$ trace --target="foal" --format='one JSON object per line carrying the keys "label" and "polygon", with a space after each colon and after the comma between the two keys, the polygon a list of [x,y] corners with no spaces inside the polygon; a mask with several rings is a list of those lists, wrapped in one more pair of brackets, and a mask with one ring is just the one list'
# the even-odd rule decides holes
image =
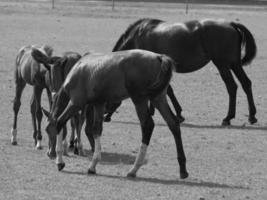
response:
{"label": "foal", "polygon": [[41,65],[32,58],[31,53],[32,49],[36,48],[44,54],[51,57],[53,50],[51,46],[45,45],[41,46],[37,45],[31,45],[23,47],[20,49],[16,58],[15,69],[15,97],[13,103],[14,118],[13,122],[13,126],[11,130],[11,145],[17,145],[17,117],[21,104],[21,96],[26,84],[33,86],[33,94],[31,100],[31,110],[33,129],[33,133],[34,143],[37,149],[42,149],[41,142],[42,138],[41,131],[41,122],[42,118],[41,103],[41,97],[43,89],[46,89],[50,105],[51,107],[51,94],[49,89],[48,76],[46,68]]}
{"label": "foal", "polygon": [[[50,57],[46,55],[37,49],[33,49],[31,54],[34,59],[40,63],[44,64],[49,72],[50,88],[53,97],[60,88],[64,81],[67,75],[76,63],[81,57],[82,56],[78,53],[74,52],[65,52],[62,57],[58,57],[56,56]],[[72,141],[73,142],[74,152],[76,154],[83,155],[82,143],[80,137],[81,128],[84,120],[82,116],[77,113],[74,117],[71,118],[71,125],[72,129],[70,143],[70,148],[71,146]],[[49,147],[48,156],[51,158],[56,157],[55,153],[56,152],[51,149],[51,145],[49,143]],[[76,138],[74,143],[74,141],[75,129],[76,131]],[[66,128],[64,132],[64,138],[66,135]],[[91,145],[93,150],[94,147]],[[90,138],[89,142],[92,139]],[[66,149],[65,147],[65,151],[66,153]]]}
{"label": "foal", "polygon": [[180,177],[184,178],[188,177],[186,166],[186,158],[184,153],[179,123],[175,120],[175,116],[171,112],[166,99],[166,91],[170,81],[174,67],[174,63],[169,57],[142,50],[131,50],[125,51],[115,52],[103,55],[87,55],[81,58],[69,73],[55,98],[51,112],[48,117],[49,121],[46,130],[49,136],[52,146],[56,146],[57,157],[56,161],[59,171],[65,167],[62,157],[62,128],[69,118],[87,105],[91,108],[91,115],[92,119],[86,119],[89,124],[88,130],[93,136],[95,143],[95,149],[92,162],[89,168],[88,173],[92,174],[96,173],[96,166],[101,157],[101,137],[103,126],[103,117],[105,110],[105,104],[108,102],[117,102],[130,97],[135,106],[136,111],[141,124],[142,136],[142,143],[133,167],[126,176],[135,177],[138,170],[144,162],[146,152],[154,127],[154,123],[149,111],[148,102],[150,101],[159,111],[166,122],[174,137],[178,156],[178,162],[180,166]]}

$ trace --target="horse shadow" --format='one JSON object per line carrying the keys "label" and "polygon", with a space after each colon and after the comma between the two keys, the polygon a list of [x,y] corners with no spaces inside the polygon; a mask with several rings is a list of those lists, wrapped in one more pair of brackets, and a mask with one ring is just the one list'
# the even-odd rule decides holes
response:
{"label": "horse shadow", "polygon": [[[135,156],[133,155],[121,153],[107,152],[101,152],[101,159],[100,163],[104,165],[114,165],[121,164],[130,165],[134,164],[135,158]],[[93,152],[91,150],[85,149],[84,150],[84,156],[86,156],[91,161],[93,156]],[[147,162],[146,160],[145,163]]]}
{"label": "horse shadow", "polygon": [[[237,125],[224,126],[220,125],[200,125],[189,123],[183,123],[179,125],[182,127],[183,127],[195,129],[227,129],[244,130],[262,130],[266,131],[267,130],[267,126],[255,126]],[[141,125],[137,122],[129,121],[122,121],[114,120],[111,122],[119,124],[133,125],[137,125],[139,126]],[[156,126],[166,127],[168,126],[164,123],[155,123]]]}
{"label": "horse shadow", "polygon": [[64,169],[62,172],[63,173],[71,175],[75,175],[88,176],[88,177],[93,176],[101,177],[118,180],[125,180],[135,182],[141,182],[157,184],[166,185],[181,185],[191,187],[216,188],[227,189],[246,190],[250,190],[251,188],[240,185],[234,185],[219,183],[208,181],[204,181],[196,179],[191,178],[185,179],[187,180],[171,179],[163,179],[147,177],[138,177],[132,178],[124,176],[119,175],[101,174],[89,175],[87,172],[83,171],[69,171]]}

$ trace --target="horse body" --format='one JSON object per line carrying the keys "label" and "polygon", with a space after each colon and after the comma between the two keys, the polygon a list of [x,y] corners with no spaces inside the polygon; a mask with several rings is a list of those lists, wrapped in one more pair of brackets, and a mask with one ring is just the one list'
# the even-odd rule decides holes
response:
{"label": "horse body", "polygon": [[[33,85],[37,84],[41,85],[45,85],[45,75],[47,71],[46,69],[32,58],[31,53],[32,48],[37,48],[39,47],[35,45],[31,45],[33,46],[27,46],[20,49],[16,59],[16,63],[15,74],[16,79],[22,79],[28,84]],[[42,47],[38,48],[44,52],[43,53],[47,54]]]}
{"label": "horse body", "polygon": [[87,112],[87,121],[88,125],[87,130],[93,136],[95,143],[95,150],[90,168],[87,173],[95,173],[97,164],[101,157],[101,144],[100,140],[103,127],[103,118],[106,103],[112,101],[121,101],[130,96],[135,106],[138,117],[140,121],[142,132],[142,144],[134,165],[127,175],[134,177],[143,163],[147,147],[150,141],[154,126],[153,120],[149,112],[148,101],[152,102],[154,106],[158,109],[172,132],[176,143],[181,178],[185,178],[189,175],[186,170],[186,160],[183,149],[179,123],[176,122],[174,116],[171,112],[166,99],[166,90],[170,81],[174,67],[174,63],[169,57],[142,50],[131,50],[129,51],[115,52],[103,55],[86,55],[79,60],[70,72],[61,88],[57,94],[50,114],[48,115],[49,123],[46,129],[48,133],[52,146],[56,149],[58,170],[62,170],[65,165],[62,158],[62,134],[61,130],[69,118],[87,105],[90,112]]}
{"label": "horse body", "polygon": [[41,97],[43,89],[45,88],[47,89],[47,93],[49,100],[50,105],[51,103],[51,94],[48,88],[47,82],[47,70],[41,65],[32,58],[31,54],[32,48],[37,48],[48,56],[52,55],[53,50],[50,46],[46,45],[41,46],[35,45],[27,46],[20,49],[18,54],[16,58],[15,77],[15,91],[16,89],[15,96],[13,106],[14,113],[14,117],[13,126],[11,132],[12,136],[11,138],[11,142],[14,146],[18,143],[16,138],[17,134],[17,116],[21,103],[20,99],[24,88],[28,84],[33,86],[33,93],[31,101],[31,110],[33,127],[34,129],[33,136],[37,149],[41,149],[41,141],[42,137],[41,132],[41,127],[42,113],[40,103],[41,105]]}
{"label": "horse body", "polygon": [[[176,67],[176,71],[180,73],[186,73],[191,72],[197,70],[201,68],[209,62],[209,60],[201,41],[201,36],[202,32],[200,23],[194,20],[194,27],[191,22],[190,24],[166,24],[164,23],[160,24],[152,30],[143,36],[145,41],[148,40],[144,44],[140,43],[140,48],[148,50],[153,50],[155,52],[168,55],[174,59],[177,64]],[[152,44],[151,48],[148,44]],[[165,33],[168,32],[168,34]]]}
{"label": "horse body", "polygon": [[[61,56],[48,56],[39,50],[34,48],[31,53],[34,59],[45,66],[48,71],[49,79],[49,88],[52,93],[53,99],[55,98],[55,94],[58,92],[64,81],[66,77],[73,67],[81,57],[80,53],[74,52],[66,52]],[[83,114],[77,113],[71,120],[71,134],[69,147],[74,149],[75,154],[83,155],[82,143],[80,136],[82,125],[84,121]],[[47,155],[51,158],[56,157],[51,152],[51,145],[49,142],[49,149]],[[65,145],[64,153],[67,154],[67,143],[64,139]],[[66,127],[64,127],[63,131],[65,139],[67,132]],[[91,144],[93,151],[94,146]],[[76,132],[76,139],[75,136],[75,130]],[[90,141],[91,137],[89,140]]]}
{"label": "horse body", "polygon": [[[183,73],[187,73],[195,71],[205,66],[208,62],[212,61],[219,71],[222,78],[226,85],[229,96],[229,107],[227,116],[223,119],[223,125],[229,125],[231,119],[235,117],[236,101],[236,94],[237,86],[232,75],[231,71],[236,75],[247,95],[249,107],[249,121],[254,124],[257,120],[255,117],[256,111],[251,88],[251,82],[242,67],[242,66],[250,63],[256,55],[256,46],[254,38],[248,29],[243,25],[238,23],[221,20],[215,20],[207,19],[200,21],[195,20],[181,23],[170,24],[160,20],[152,19],[140,19],[128,27],[128,29],[121,36],[112,51],[125,50],[139,48],[170,56],[176,63],[176,72]],[[172,95],[171,100],[176,101],[174,106],[178,115],[180,115],[181,109],[174,95],[168,92],[168,96]],[[241,59],[241,51],[243,45],[245,48],[245,55]]]}
{"label": "horse body", "polygon": [[[150,69],[153,73],[155,70],[151,68],[157,64],[152,62],[158,62],[161,60],[153,60],[148,64],[146,61],[145,65],[143,61],[147,59],[147,57],[151,57],[151,53],[149,52],[144,53],[134,49],[130,54],[124,52],[113,53],[109,55],[101,56],[89,55],[81,59],[77,64],[78,67],[74,67],[70,73],[71,75],[67,77],[64,83],[64,87],[68,94],[72,97],[71,101],[77,105],[83,105],[88,102],[97,102],[110,100],[115,102],[123,99],[129,97],[129,89],[133,94],[136,91],[141,92],[148,88],[143,88],[145,84],[149,86],[151,79],[154,80],[157,74],[150,74],[151,77],[145,77]],[[141,82],[134,82],[137,78]],[[75,78],[79,75],[79,79]],[[98,81],[102,79],[102,83]],[[134,60],[136,56],[138,59]],[[81,88],[78,91],[77,88]],[[127,57],[130,55],[131,58]]]}

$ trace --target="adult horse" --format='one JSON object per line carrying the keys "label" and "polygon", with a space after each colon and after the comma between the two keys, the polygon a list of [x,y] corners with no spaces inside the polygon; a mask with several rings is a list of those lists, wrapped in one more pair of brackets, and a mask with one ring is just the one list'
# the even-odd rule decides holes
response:
{"label": "adult horse", "polygon": [[[49,73],[50,81],[50,90],[53,96],[58,92],[60,88],[68,74],[76,63],[81,57],[80,53],[74,52],[66,52],[61,56],[48,56],[39,50],[37,49],[33,49],[31,54],[34,59],[40,63],[42,63],[47,69]],[[71,134],[69,147],[74,149],[74,153],[79,155],[83,155],[83,149],[81,139],[81,128],[84,121],[84,116],[83,118],[84,113],[78,115],[78,113],[71,118],[71,125],[72,129]],[[50,143],[49,146],[48,157],[52,158],[56,156],[53,151],[52,152]],[[87,135],[89,142],[91,145],[92,151],[94,151],[94,143],[93,138]],[[74,140],[75,132],[76,130],[76,137]],[[66,134],[66,130],[64,136],[64,138]]]}
{"label": "adult horse", "polygon": [[31,100],[31,110],[33,129],[33,133],[34,143],[37,149],[42,149],[41,142],[42,138],[41,131],[42,109],[41,111],[41,97],[43,89],[46,89],[50,105],[51,105],[51,93],[48,86],[49,85],[48,81],[48,77],[47,70],[44,66],[34,60],[31,55],[32,48],[37,48],[41,51],[47,56],[51,56],[53,51],[52,47],[45,45],[39,46],[41,45],[30,45],[21,48],[18,53],[16,58],[15,69],[15,96],[13,104],[14,117],[12,130],[11,131],[12,136],[11,137],[11,142],[13,145],[17,145],[17,117],[21,104],[21,97],[23,90],[27,84],[33,86],[33,94]]}
{"label": "adult horse", "polygon": [[[236,100],[237,86],[231,72],[233,72],[241,84],[247,96],[249,111],[249,117],[248,119],[251,124],[258,122],[255,116],[256,110],[252,92],[252,84],[245,72],[242,66],[250,63],[256,55],[257,50],[255,41],[253,36],[245,26],[239,23],[220,20],[212,20],[208,19],[199,21],[195,20],[182,23],[171,24],[161,20],[145,18],[137,21],[130,25],[120,37],[113,49],[115,51],[133,49],[143,49],[158,53],[165,54],[171,57],[176,63],[176,72],[181,73],[188,73],[198,70],[211,61],[215,64],[226,86],[229,96],[229,102],[228,115],[222,120],[222,125],[231,125],[231,119],[235,118],[236,110]],[[181,116],[181,108],[174,95],[171,85],[168,89],[168,94],[174,106],[178,117]],[[241,53],[242,47],[245,47],[245,54],[241,58]],[[112,112],[107,116],[109,121],[112,113]]]}
{"label": "adult horse", "polygon": [[53,104],[51,113],[48,115],[49,123],[46,129],[52,145],[56,147],[57,158],[56,162],[59,170],[63,169],[65,165],[62,158],[62,128],[70,117],[71,117],[78,111],[87,105],[91,110],[91,115],[87,116],[87,122],[90,123],[89,130],[94,137],[95,145],[95,151],[93,155],[93,159],[88,172],[92,174],[96,173],[96,166],[101,157],[101,144],[100,140],[103,127],[103,117],[105,110],[105,104],[108,102],[117,102],[130,97],[134,103],[138,117],[140,121],[142,133],[142,144],[133,167],[128,174],[128,176],[135,177],[138,170],[143,163],[146,152],[154,127],[154,122],[149,112],[148,101],[150,101],[160,112],[174,136],[180,168],[180,177],[185,179],[188,175],[186,168],[186,158],[184,153],[179,124],[175,119],[171,112],[166,99],[166,91],[170,81],[174,64],[172,60],[166,56],[142,50],[130,50],[126,51],[115,52],[104,55],[86,55],[79,60],[68,75],[64,83],[59,91]]}

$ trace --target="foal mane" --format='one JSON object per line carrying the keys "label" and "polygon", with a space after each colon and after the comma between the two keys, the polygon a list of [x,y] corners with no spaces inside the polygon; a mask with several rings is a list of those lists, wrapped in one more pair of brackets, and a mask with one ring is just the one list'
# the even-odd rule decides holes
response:
{"label": "foal mane", "polygon": [[135,36],[137,32],[139,34],[137,35],[142,35],[142,33],[153,28],[160,23],[164,21],[157,19],[146,18],[142,18],[129,25],[125,32],[122,34],[116,43],[113,49],[112,48],[112,52],[121,50],[120,47],[121,45],[125,40],[127,38],[130,36]]}

